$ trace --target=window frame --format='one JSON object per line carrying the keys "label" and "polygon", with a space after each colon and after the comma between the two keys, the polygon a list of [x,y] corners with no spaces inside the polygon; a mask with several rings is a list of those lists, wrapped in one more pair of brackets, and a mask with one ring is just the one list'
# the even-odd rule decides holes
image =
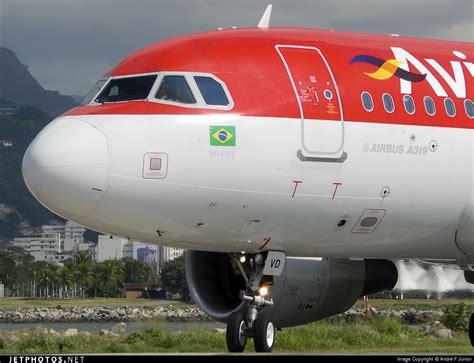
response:
{"label": "window frame", "polygon": [[147,73],[143,73],[128,75],[108,77],[106,82],[93,98],[91,102],[92,103],[87,104],[88,106],[92,105],[115,104],[119,104],[129,102],[140,102],[147,101],[150,96],[150,93],[148,93],[147,97],[143,99],[131,100],[120,101],[112,102],[107,102],[103,103],[99,102],[95,102],[99,94],[109,85],[111,81],[118,79],[133,78],[133,77],[150,76],[155,75],[158,77],[155,80],[155,82],[152,87],[151,90],[155,87],[157,81],[159,74],[158,72],[149,72]]}
{"label": "window frame", "polygon": [[[414,115],[416,112],[416,107],[415,102],[412,96],[407,94],[405,94],[404,96],[403,94],[402,100],[404,107],[406,113],[410,115]],[[408,112],[405,101],[405,99],[410,99],[413,106],[413,112]]]}
{"label": "window frame", "polygon": [[[170,105],[175,106],[188,108],[205,109],[230,110],[234,108],[234,101],[225,83],[217,77],[211,73],[197,72],[169,71],[164,71],[162,72],[151,72],[109,77],[104,77],[99,80],[106,80],[99,91],[95,94],[90,103],[80,106],[95,106],[102,105],[105,103],[95,102],[98,96],[109,84],[112,80],[119,79],[146,76],[156,75],[157,77],[146,98],[138,100],[132,100],[112,102],[108,102],[105,104],[119,104],[129,102],[142,102],[144,101]],[[185,79],[196,101],[194,104],[188,104],[167,100],[156,99],[156,94],[164,77],[169,75],[174,76],[183,76]],[[208,105],[205,101],[197,84],[194,79],[194,76],[209,77],[213,79],[221,85],[229,102],[228,106],[216,105]]]}
{"label": "window frame", "polygon": [[464,111],[466,115],[469,119],[474,119],[474,112],[473,113],[472,115],[469,115],[468,110],[468,101],[471,105],[471,107],[473,111],[474,111],[474,104],[472,100],[470,99],[465,99],[463,103],[464,103]]}
{"label": "window frame", "polygon": [[[155,85],[151,89],[148,101],[158,103],[188,108],[205,109],[211,109],[230,110],[234,107],[234,103],[229,91],[225,83],[211,73],[192,72],[170,71],[166,71],[164,72],[159,72]],[[183,76],[185,79],[196,101],[194,104],[187,104],[168,100],[164,100],[156,98],[156,94],[160,86],[162,81],[165,76]],[[225,106],[219,105],[208,105],[205,101],[197,84],[194,78],[195,76],[208,77],[213,79],[221,85],[228,100],[229,104]]]}
{"label": "window frame", "polygon": [[[203,98],[206,105],[206,106],[211,107],[223,108],[224,109],[228,108],[233,102],[230,96],[230,94],[225,84],[219,79],[213,75],[211,74],[201,74],[193,73],[192,76],[194,83],[195,83],[200,94]],[[196,77],[206,78],[210,78],[217,82],[222,88],[223,91],[227,99],[228,103],[227,105],[213,105],[207,104],[196,80]]]}
{"label": "window frame", "polygon": [[[432,97],[428,96],[425,96],[423,99],[424,108],[427,115],[434,117],[436,115],[437,111],[436,104]],[[426,101],[427,100],[429,99],[432,102],[434,110],[434,111],[431,115],[428,111]]]}
{"label": "window frame", "polygon": [[[387,113],[392,114],[395,112],[396,108],[394,99],[392,95],[388,93],[383,93],[382,98],[382,102],[384,109]],[[393,107],[393,109],[391,111],[387,110],[386,104],[385,101],[386,96],[390,97]]]}
{"label": "window frame", "polygon": [[[96,103],[95,101],[100,93],[102,92],[109,83],[111,79],[111,77],[106,77],[99,79],[94,85],[92,89],[86,95],[79,105],[80,106],[87,106],[96,104],[100,104],[101,103]],[[84,103],[84,102],[88,97],[91,92],[92,92],[94,87],[101,81],[105,81],[99,89],[93,94],[88,103]]]}
{"label": "window frame", "polygon": [[[375,107],[372,95],[367,91],[363,91],[360,96],[362,105],[364,110],[367,112],[373,112]],[[364,95],[366,94],[370,97],[371,105],[372,105],[371,109],[367,109],[364,102]]]}
{"label": "window frame", "polygon": [[[445,98],[444,98],[443,102],[446,114],[450,117],[452,118],[456,117],[457,113],[456,106],[454,102],[451,98],[447,97]],[[453,107],[454,114],[450,114],[448,111],[447,103],[450,102],[452,105],[452,109]]]}
{"label": "window frame", "polygon": [[[166,74],[162,75],[158,75],[156,82],[152,88],[150,94],[150,99],[156,100],[160,103],[175,105],[186,106],[194,106],[198,104],[200,97],[196,97],[196,91],[191,85],[188,78],[183,74]],[[195,102],[191,103],[187,103],[178,101],[168,100],[161,99],[156,97],[162,83],[165,77],[183,77]]]}

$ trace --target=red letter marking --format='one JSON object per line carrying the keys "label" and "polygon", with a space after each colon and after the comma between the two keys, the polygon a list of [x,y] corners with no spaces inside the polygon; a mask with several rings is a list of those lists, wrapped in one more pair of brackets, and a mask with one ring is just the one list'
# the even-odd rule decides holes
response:
{"label": "red letter marking", "polygon": [[335,189],[333,194],[332,199],[335,199],[335,196],[339,186],[343,184],[341,183],[337,182],[332,184],[335,185]]}
{"label": "red letter marking", "polygon": [[264,244],[259,247],[259,251],[263,249],[271,240],[271,237],[266,237],[268,238],[264,238],[263,240]]}
{"label": "red letter marking", "polygon": [[295,183],[295,187],[292,195],[292,198],[294,198],[298,185],[302,183],[302,181],[296,180],[294,180],[293,183]]}

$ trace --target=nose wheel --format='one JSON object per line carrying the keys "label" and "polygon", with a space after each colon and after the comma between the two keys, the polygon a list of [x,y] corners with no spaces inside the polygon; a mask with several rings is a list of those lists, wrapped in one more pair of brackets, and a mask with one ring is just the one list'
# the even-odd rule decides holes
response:
{"label": "nose wheel", "polygon": [[227,347],[229,352],[233,352],[238,353],[244,351],[247,341],[247,336],[245,332],[247,325],[244,316],[241,312],[235,312],[230,315],[228,320],[226,332],[226,341]]}
{"label": "nose wheel", "polygon": [[269,316],[261,314],[255,322],[254,343],[256,352],[271,352],[273,348],[275,337],[275,329],[273,324],[270,320]]}
{"label": "nose wheel", "polygon": [[273,349],[275,338],[275,328],[268,315],[262,314],[254,321],[251,327],[248,326],[243,314],[240,312],[234,312],[229,318],[226,331],[226,343],[229,352],[235,353],[239,353],[244,351],[249,337],[253,337],[255,349],[256,352],[268,353],[272,351]]}

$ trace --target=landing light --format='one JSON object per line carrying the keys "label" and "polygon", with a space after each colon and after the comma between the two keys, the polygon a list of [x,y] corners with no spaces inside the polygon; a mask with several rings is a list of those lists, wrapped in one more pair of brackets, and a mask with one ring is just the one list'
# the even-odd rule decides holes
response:
{"label": "landing light", "polygon": [[245,263],[246,259],[246,256],[245,255],[241,255],[239,259],[240,263]]}
{"label": "landing light", "polygon": [[259,288],[259,295],[263,297],[265,297],[268,293],[268,288],[265,286],[263,286]]}

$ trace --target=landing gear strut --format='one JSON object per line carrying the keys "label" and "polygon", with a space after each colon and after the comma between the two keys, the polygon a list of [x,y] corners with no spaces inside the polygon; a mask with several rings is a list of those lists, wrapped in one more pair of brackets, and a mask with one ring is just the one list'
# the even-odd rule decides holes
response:
{"label": "landing gear strut", "polygon": [[247,303],[245,312],[238,311],[231,314],[228,320],[226,332],[226,341],[229,352],[243,352],[248,338],[254,338],[255,352],[271,352],[275,341],[275,329],[269,315],[260,312],[264,307],[273,305],[273,300],[265,298],[269,288],[262,282],[266,280],[263,275],[264,259],[260,253],[254,256],[239,255],[231,254],[232,267],[237,270],[245,280],[246,284],[246,290],[240,292],[240,298]]}

